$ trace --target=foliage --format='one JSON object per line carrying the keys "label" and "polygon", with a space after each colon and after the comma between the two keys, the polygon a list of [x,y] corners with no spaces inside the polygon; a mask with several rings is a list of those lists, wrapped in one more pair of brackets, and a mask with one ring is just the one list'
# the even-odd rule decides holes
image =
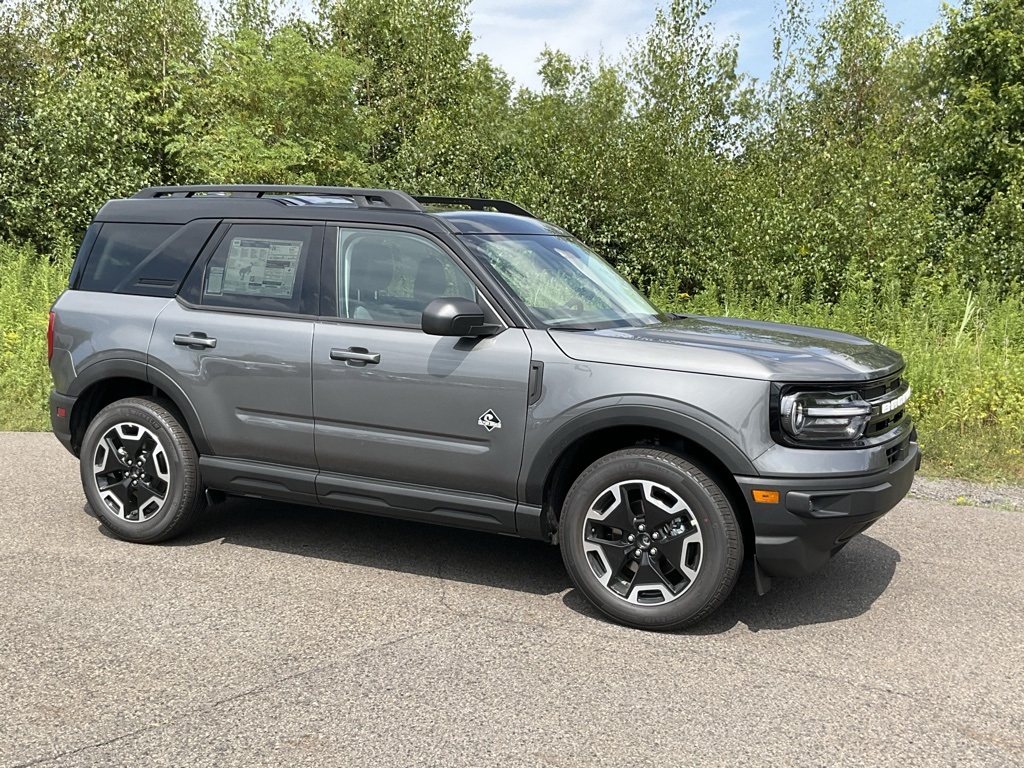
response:
{"label": "foliage", "polygon": [[[663,0],[649,29],[620,60],[577,60],[550,48],[539,59],[540,89],[519,89],[489,59],[472,51],[468,0],[319,0],[304,18],[284,15],[280,0],[165,0],[151,4],[122,0],[0,0],[0,240],[0,312],[4,335],[0,396],[18,424],[40,423],[45,380],[33,338],[67,266],[63,258],[102,201],[149,184],[244,181],[396,186],[411,192],[508,198],[567,228],[608,256],[622,273],[666,303],[845,328],[888,342],[906,354],[917,394],[913,401],[933,467],[965,474],[984,472],[1021,478],[1024,245],[1024,12],[1018,0],[965,0],[924,35],[908,39],[887,20],[881,0],[832,0],[824,10],[787,0],[775,18],[775,69],[762,84],[738,71],[736,40],[722,40],[706,20],[713,0]],[[965,457],[987,455],[984,471]]]}
{"label": "foliage", "polygon": [[0,404],[0,429],[35,430],[48,428],[48,394],[52,384],[46,364],[46,334],[49,309],[54,299],[66,285],[71,260],[65,253],[52,260],[41,260],[31,247],[14,247],[0,242]]}
{"label": "foliage", "polygon": [[179,165],[178,175],[182,181],[197,183],[249,182],[254,183],[365,184],[368,172],[362,157],[365,141],[353,93],[359,68],[335,49],[318,46],[292,25],[274,31],[265,39],[246,27],[215,39],[211,62],[197,65],[183,77],[190,84],[170,112],[180,131],[169,139],[167,148]]}
{"label": "foliage", "polygon": [[836,329],[869,337],[901,351],[907,362],[907,375],[914,392],[909,406],[920,433],[927,471],[983,479],[1001,479],[1024,483],[1024,301],[1019,292],[1005,296],[987,284],[974,291],[955,279],[927,277],[917,279],[907,299],[896,288],[896,282],[882,274],[877,282],[863,272],[851,271],[836,303],[812,302],[755,295],[732,287],[710,289],[691,299],[661,294],[654,298],[667,309],[695,314],[730,315]]}

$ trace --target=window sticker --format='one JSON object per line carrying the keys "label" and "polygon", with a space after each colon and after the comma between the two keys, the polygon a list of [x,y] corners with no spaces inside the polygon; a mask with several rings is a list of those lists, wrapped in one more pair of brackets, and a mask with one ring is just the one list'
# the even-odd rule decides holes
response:
{"label": "window sticker", "polygon": [[220,288],[224,293],[281,298],[293,298],[297,270],[303,244],[303,240],[290,240],[235,237],[230,244]]}
{"label": "window sticker", "polygon": [[224,267],[210,267],[206,292],[209,295],[222,295],[223,291],[223,287]]}

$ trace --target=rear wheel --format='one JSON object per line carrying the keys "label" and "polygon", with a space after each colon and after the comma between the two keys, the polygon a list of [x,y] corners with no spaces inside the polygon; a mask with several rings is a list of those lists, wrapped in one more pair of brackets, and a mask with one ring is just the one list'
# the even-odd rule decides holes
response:
{"label": "rear wheel", "polygon": [[80,466],[83,486],[88,502],[102,525],[117,537],[133,542],[154,543],[176,536],[192,524],[203,508],[202,488],[199,480],[198,457],[191,439],[167,405],[154,398],[127,398],[107,406],[93,420],[86,431],[80,453]]}
{"label": "rear wheel", "polygon": [[580,475],[568,493],[558,528],[563,558],[574,583],[602,612],[619,622],[642,629],[669,630],[691,626],[708,616],[724,601],[734,587],[743,557],[743,542],[733,509],[719,486],[698,466],[675,454],[648,448],[621,449],[598,460]]}

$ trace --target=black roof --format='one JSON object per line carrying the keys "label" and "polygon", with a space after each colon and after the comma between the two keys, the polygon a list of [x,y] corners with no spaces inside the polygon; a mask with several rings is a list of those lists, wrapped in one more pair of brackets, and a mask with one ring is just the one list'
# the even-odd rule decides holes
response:
{"label": "black roof", "polygon": [[245,218],[373,223],[385,222],[447,232],[483,234],[565,234],[562,230],[539,221],[523,208],[503,200],[450,197],[414,197],[398,190],[360,188],[281,185],[196,185],[145,188],[128,199],[110,200],[96,214],[96,221],[136,223],[183,223],[204,218]]}

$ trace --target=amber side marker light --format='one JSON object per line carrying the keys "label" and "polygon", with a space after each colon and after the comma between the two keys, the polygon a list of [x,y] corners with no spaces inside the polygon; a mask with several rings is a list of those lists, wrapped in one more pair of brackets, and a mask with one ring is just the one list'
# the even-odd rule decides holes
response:
{"label": "amber side marker light", "polygon": [[752,494],[754,502],[762,503],[777,504],[780,500],[780,495],[779,491],[769,490],[752,490]]}

